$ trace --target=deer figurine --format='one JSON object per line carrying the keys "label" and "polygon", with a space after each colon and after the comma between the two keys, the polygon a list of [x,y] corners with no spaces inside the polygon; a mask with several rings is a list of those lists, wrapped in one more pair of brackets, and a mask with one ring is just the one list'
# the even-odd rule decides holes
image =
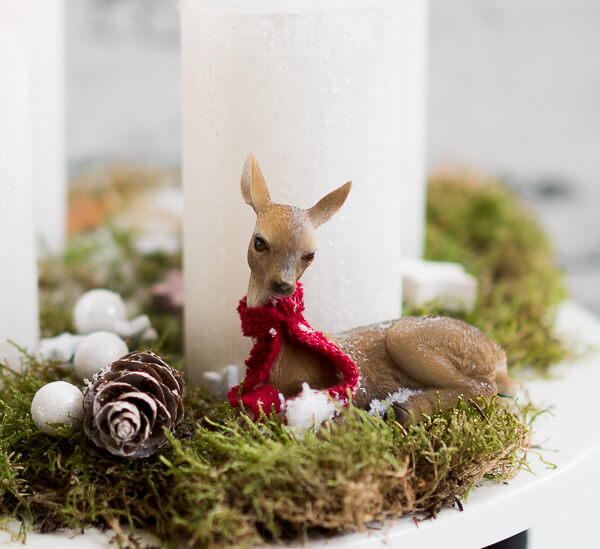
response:
{"label": "deer figurine", "polygon": [[241,301],[239,308],[244,334],[254,338],[255,345],[247,362],[247,374],[243,385],[232,389],[228,396],[233,405],[248,404],[258,416],[260,406],[265,412],[281,410],[283,401],[297,396],[306,382],[311,389],[326,390],[343,403],[350,392],[356,407],[385,413],[389,404],[393,408],[396,419],[403,423],[415,422],[436,411],[438,403],[443,410],[456,406],[459,398],[473,399],[480,396],[489,398],[496,394],[514,395],[519,385],[507,375],[507,360],[505,351],[478,329],[460,320],[446,317],[405,317],[380,324],[357,328],[335,335],[325,335],[315,331],[303,320],[302,286],[298,281],[314,259],[317,248],[316,229],[331,218],[343,205],[351,189],[351,181],[331,192],[309,209],[273,203],[264,178],[252,153],[245,162],[241,182],[242,197],[255,211],[257,218],[247,255],[251,272],[247,296]]}

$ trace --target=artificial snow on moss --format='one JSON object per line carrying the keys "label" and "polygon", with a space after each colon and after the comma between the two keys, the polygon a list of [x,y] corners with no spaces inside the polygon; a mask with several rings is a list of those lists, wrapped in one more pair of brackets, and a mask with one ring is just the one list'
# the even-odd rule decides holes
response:
{"label": "artificial snow on moss", "polygon": [[378,415],[384,418],[388,408],[396,404],[401,404],[407,401],[411,396],[423,392],[420,390],[414,390],[402,387],[398,391],[389,394],[384,400],[374,399],[370,402],[370,406],[368,412],[371,415]]}
{"label": "artificial snow on moss", "polygon": [[312,428],[318,430],[319,425],[326,421],[331,420],[339,411],[340,405],[335,403],[326,391],[315,390],[311,389],[308,383],[303,383],[301,392],[298,396],[286,401],[285,414],[288,427],[302,431],[306,431]]}

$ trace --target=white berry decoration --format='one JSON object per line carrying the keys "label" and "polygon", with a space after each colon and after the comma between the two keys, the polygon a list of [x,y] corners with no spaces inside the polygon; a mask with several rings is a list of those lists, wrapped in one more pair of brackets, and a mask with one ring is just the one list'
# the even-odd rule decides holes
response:
{"label": "white berry decoration", "polygon": [[115,331],[115,326],[118,322],[126,320],[126,310],[125,305],[121,297],[118,293],[104,289],[94,289],[83,294],[77,301],[74,308],[74,320],[76,329],[78,333],[90,333],[103,330],[108,331]]}
{"label": "white berry decoration", "polygon": [[76,428],[80,427],[83,419],[83,395],[79,388],[69,383],[62,381],[56,381],[47,384],[37,391],[31,403],[31,412],[33,421],[41,431],[51,434],[56,433],[55,424],[70,425]]}
{"label": "white berry decoration", "polygon": [[74,357],[75,372],[81,378],[91,379],[95,374],[110,364],[128,353],[128,348],[125,342],[117,335],[113,333],[104,331],[99,331],[86,336],[78,347]]}

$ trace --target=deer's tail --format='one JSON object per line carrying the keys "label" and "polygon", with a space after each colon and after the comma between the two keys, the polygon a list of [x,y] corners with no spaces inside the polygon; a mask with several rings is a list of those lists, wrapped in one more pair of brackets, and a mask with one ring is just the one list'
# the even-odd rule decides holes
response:
{"label": "deer's tail", "polygon": [[520,389],[521,385],[509,376],[507,370],[507,365],[506,354],[496,367],[496,375],[497,393],[501,396],[506,396],[510,397],[515,396]]}

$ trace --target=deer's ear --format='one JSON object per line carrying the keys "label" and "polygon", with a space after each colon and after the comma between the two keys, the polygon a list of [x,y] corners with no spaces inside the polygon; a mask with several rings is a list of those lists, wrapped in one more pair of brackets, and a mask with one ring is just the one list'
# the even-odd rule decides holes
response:
{"label": "deer's ear", "polygon": [[254,210],[257,213],[270,203],[270,195],[263,175],[253,154],[251,152],[247,157],[243,169],[241,183],[241,189],[242,195],[246,203],[250,205]]}
{"label": "deer's ear", "polygon": [[315,227],[317,227],[329,220],[341,207],[344,203],[351,189],[352,184],[350,181],[331,192],[324,197],[316,204],[308,210],[309,217]]}

